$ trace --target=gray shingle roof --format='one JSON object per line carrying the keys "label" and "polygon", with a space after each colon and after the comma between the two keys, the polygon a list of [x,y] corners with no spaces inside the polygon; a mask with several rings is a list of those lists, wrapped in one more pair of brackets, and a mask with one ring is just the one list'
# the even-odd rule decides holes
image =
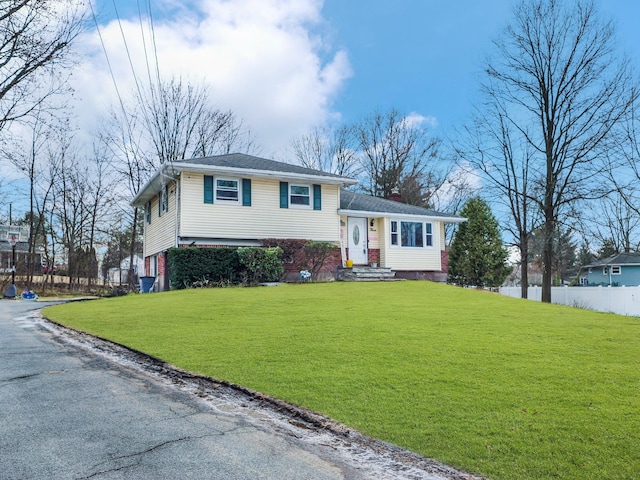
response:
{"label": "gray shingle roof", "polygon": [[342,176],[304,167],[245,154],[235,153],[229,154],[184,160],[174,162],[174,164],[186,163],[189,164],[242,169],[289,173],[327,177],[342,178],[352,180]]}
{"label": "gray shingle roof", "polygon": [[595,261],[588,265],[586,265],[582,268],[601,267],[612,265],[640,265],[640,253],[627,253],[623,252],[623,253],[616,254],[607,258]]}
{"label": "gray shingle roof", "polygon": [[385,214],[408,215],[435,217],[445,217],[453,219],[465,220],[457,215],[450,215],[433,210],[376,197],[371,196],[342,189],[340,197],[340,209],[345,210],[369,212]]}

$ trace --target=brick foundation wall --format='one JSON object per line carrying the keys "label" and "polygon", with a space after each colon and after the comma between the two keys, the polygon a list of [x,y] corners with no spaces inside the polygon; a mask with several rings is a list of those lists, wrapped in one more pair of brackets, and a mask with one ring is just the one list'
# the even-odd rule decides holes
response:
{"label": "brick foundation wall", "polygon": [[446,283],[447,278],[447,274],[443,272],[429,271],[414,271],[416,270],[409,271],[405,270],[401,271],[394,270],[396,278],[401,278],[409,280],[425,280],[442,283]]}
{"label": "brick foundation wall", "polygon": [[449,261],[448,251],[442,249],[441,254],[441,272],[446,273],[448,273],[448,269]]}
{"label": "brick foundation wall", "polygon": [[166,254],[167,253],[163,252],[157,256],[158,260],[158,270],[157,275],[160,276],[164,276],[166,270],[165,269],[165,262]]}
{"label": "brick foundation wall", "polygon": [[[293,254],[292,258],[284,259],[284,280],[294,282],[299,280],[299,272],[307,268],[305,255],[303,250],[299,249]],[[340,249],[336,247],[327,258],[322,268],[319,273],[319,278],[313,280],[332,280],[336,278],[338,268],[342,266],[342,262]]]}
{"label": "brick foundation wall", "polygon": [[[380,265],[380,249],[369,249],[368,252],[368,265],[371,265],[373,263],[377,263],[379,267]],[[345,250],[346,257],[348,260],[349,256],[349,250],[348,246]]]}

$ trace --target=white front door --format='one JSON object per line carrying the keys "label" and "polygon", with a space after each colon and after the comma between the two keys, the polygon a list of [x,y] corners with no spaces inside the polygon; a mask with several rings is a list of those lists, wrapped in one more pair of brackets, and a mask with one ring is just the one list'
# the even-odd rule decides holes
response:
{"label": "white front door", "polygon": [[368,262],[367,247],[367,218],[362,218],[348,217],[348,258],[352,260],[357,265],[366,265]]}

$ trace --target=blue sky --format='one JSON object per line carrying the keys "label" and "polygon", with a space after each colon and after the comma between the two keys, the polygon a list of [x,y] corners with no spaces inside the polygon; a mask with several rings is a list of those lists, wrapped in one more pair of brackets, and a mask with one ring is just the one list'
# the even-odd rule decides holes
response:
{"label": "blue sky", "polygon": [[[335,42],[348,50],[354,76],[347,81],[334,106],[348,121],[356,120],[376,106],[386,109],[394,106],[403,111],[413,111],[436,118],[441,129],[446,131],[464,121],[477,94],[479,74],[486,54],[491,50],[492,40],[498,36],[511,19],[515,2],[508,0],[462,0],[451,2],[428,0],[409,0],[399,1],[377,0],[369,1],[366,8],[362,8],[362,3],[353,1],[327,0],[323,10],[335,33]],[[601,0],[598,4],[603,14],[612,17],[617,26],[621,46],[631,54],[637,66],[640,67],[640,2],[632,0]]]}
{"label": "blue sky", "polygon": [[[159,48],[162,73],[180,74],[205,79],[215,91],[214,102],[222,108],[234,110],[250,126],[258,142],[264,145],[263,155],[277,157],[294,137],[319,124],[357,121],[377,108],[384,110],[394,107],[403,112],[421,115],[434,125],[434,133],[445,135],[466,119],[476,96],[482,61],[491,48],[491,40],[499,35],[511,18],[515,2],[510,0],[460,0],[453,2],[429,0],[370,0],[366,2],[350,0],[202,0],[194,1],[158,0],[153,2],[157,37],[167,42]],[[600,11],[616,22],[621,47],[629,52],[636,65],[640,65],[640,3],[632,0],[598,0]],[[116,74],[121,88],[126,91],[126,71],[120,32],[114,23],[113,1],[95,0],[100,23],[113,63],[121,67]],[[108,104],[110,87],[106,77],[98,81],[100,71],[104,72],[104,54],[97,46],[95,32],[87,53],[92,60],[88,69],[91,77],[80,75],[80,83],[99,86],[99,93],[86,92],[85,98],[100,98]],[[131,21],[125,29],[131,50],[141,49],[136,2],[120,0],[116,4],[122,19]]]}

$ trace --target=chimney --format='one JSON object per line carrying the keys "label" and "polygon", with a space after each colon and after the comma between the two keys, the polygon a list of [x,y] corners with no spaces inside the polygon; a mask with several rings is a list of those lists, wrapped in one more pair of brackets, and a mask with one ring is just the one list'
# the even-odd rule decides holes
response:
{"label": "chimney", "polygon": [[396,202],[402,203],[402,197],[397,187],[395,188],[393,188],[391,193],[388,199]]}

